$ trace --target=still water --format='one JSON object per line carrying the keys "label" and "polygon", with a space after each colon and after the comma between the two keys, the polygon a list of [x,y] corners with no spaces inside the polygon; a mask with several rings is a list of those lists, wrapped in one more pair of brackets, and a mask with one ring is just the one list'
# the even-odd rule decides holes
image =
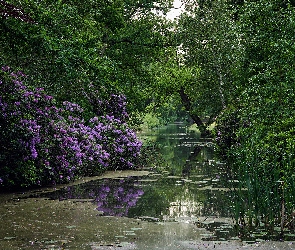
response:
{"label": "still water", "polygon": [[180,124],[172,124],[162,130],[157,130],[152,133],[142,134],[141,137],[144,140],[153,138],[159,144],[167,165],[165,168],[152,170],[146,169],[148,175],[136,176],[129,176],[125,178],[107,178],[88,182],[83,184],[67,187],[52,193],[47,193],[41,196],[56,200],[66,200],[70,199],[79,200],[91,200],[97,207],[102,216],[113,216],[135,218],[153,221],[174,221],[201,222],[207,218],[212,217],[221,218],[230,217],[229,207],[231,199],[231,194],[230,189],[226,187],[226,181],[223,175],[223,164],[214,160],[214,154],[213,145],[210,139],[202,140],[194,133],[188,133],[187,128]]}
{"label": "still water", "polygon": [[[235,181],[226,176],[223,164],[214,157],[214,145],[210,139],[202,139],[196,132],[188,130],[182,123],[169,125],[165,128],[143,132],[139,136],[148,145],[151,141],[156,143],[158,150],[164,155],[163,165],[150,169],[144,168],[139,171],[108,172],[102,176],[90,178],[65,186],[61,186],[22,193],[0,195],[0,249],[149,249],[247,249],[251,247],[238,239],[234,227],[234,222],[231,216],[231,211]],[[272,249],[268,245],[266,249]]]}

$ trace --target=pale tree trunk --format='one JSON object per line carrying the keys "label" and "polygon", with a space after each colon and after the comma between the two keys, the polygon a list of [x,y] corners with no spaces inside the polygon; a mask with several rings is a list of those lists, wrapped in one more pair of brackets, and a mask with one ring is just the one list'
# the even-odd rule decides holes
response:
{"label": "pale tree trunk", "polygon": [[224,93],[223,87],[224,83],[223,79],[223,75],[222,75],[220,67],[218,67],[219,83],[219,90],[220,98],[222,105],[223,109],[227,108],[226,107],[226,104],[224,96],[223,92]]}

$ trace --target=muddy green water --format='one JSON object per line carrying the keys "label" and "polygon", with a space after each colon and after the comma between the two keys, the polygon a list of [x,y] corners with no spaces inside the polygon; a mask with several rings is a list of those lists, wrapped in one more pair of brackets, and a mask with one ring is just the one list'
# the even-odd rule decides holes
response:
{"label": "muddy green water", "polygon": [[164,128],[139,134],[143,141],[156,141],[165,158],[165,164],[155,169],[144,169],[140,171],[125,171],[107,172],[102,176],[84,179],[65,186],[59,186],[22,193],[0,194],[0,249],[118,249],[250,249],[258,247],[262,249],[293,249],[293,242],[263,242],[252,244],[239,240],[233,227],[234,222],[231,216],[231,208],[233,200],[232,188],[235,182],[224,174],[224,165],[215,158],[213,144],[210,140],[200,139],[197,133],[188,130],[183,124],[172,124]]}

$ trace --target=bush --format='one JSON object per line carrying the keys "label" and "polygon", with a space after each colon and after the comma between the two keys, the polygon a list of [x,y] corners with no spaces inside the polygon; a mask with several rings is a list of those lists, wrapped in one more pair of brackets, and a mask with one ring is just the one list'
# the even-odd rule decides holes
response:
{"label": "bush", "polygon": [[128,115],[126,111],[125,97],[120,95],[112,95],[109,101],[101,101],[96,95],[96,102],[101,104],[106,108],[96,116],[86,122],[82,119],[84,110],[77,104],[66,101],[58,107],[54,98],[46,94],[42,88],[32,88],[24,83],[26,76],[21,72],[12,72],[9,67],[3,67],[0,71],[0,182],[1,186],[13,186],[18,185],[22,186],[41,185],[52,183],[63,183],[72,180],[77,176],[95,174],[108,168],[117,169],[122,169],[134,167],[141,148],[141,142],[137,140],[135,133],[129,128],[126,122]]}

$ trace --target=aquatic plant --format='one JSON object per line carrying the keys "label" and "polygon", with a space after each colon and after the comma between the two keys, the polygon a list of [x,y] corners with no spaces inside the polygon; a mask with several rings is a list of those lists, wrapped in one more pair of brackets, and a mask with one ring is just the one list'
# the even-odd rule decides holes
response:
{"label": "aquatic plant", "polygon": [[216,136],[218,151],[227,162],[229,167],[228,171],[239,180],[239,188],[236,189],[236,197],[233,211],[235,216],[238,228],[243,231],[248,231],[255,227],[261,227],[267,230],[269,238],[275,233],[277,238],[282,238],[287,230],[294,230],[294,172],[295,165],[294,158],[294,126],[295,122],[294,118],[288,117],[288,112],[277,109],[280,114],[280,119],[275,120],[277,122],[262,120],[252,117],[257,114],[249,114],[247,120],[238,109],[223,114],[217,127]]}

